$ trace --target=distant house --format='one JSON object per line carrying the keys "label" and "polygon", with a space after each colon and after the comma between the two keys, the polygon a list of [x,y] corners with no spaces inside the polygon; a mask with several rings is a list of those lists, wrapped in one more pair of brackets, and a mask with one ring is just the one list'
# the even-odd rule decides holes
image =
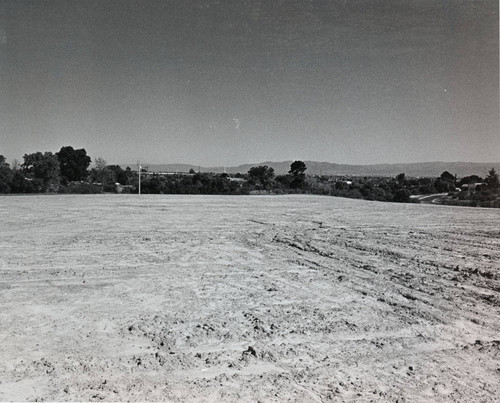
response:
{"label": "distant house", "polygon": [[245,179],[243,178],[231,177],[227,178],[231,181],[240,183],[244,183],[245,181]]}
{"label": "distant house", "polygon": [[480,190],[481,187],[485,185],[485,183],[481,182],[479,183],[462,184],[461,189],[463,191],[473,191]]}

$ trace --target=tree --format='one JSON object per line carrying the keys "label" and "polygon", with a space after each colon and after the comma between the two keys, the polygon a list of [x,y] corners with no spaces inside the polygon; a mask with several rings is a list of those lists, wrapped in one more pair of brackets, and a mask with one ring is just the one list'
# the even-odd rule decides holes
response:
{"label": "tree", "polygon": [[9,165],[6,161],[4,156],[0,155],[0,193],[9,193],[10,191],[10,187],[13,176],[12,170],[11,170]]}
{"label": "tree", "polygon": [[440,176],[440,178],[444,181],[450,182],[454,183],[456,179],[454,175],[453,175],[449,172],[448,171],[444,171]]}
{"label": "tree", "polygon": [[437,192],[449,192],[454,190],[456,185],[452,182],[445,180],[441,178],[437,178],[434,183],[434,187]]}
{"label": "tree", "polygon": [[491,168],[491,169],[488,174],[484,181],[488,190],[497,191],[499,190],[500,186],[499,176],[496,172],[494,168]]}
{"label": "tree", "polygon": [[88,173],[87,169],[91,162],[91,158],[87,154],[85,149],[74,149],[70,146],[66,146],[61,148],[57,155],[59,162],[61,175],[65,181],[82,181],[87,177]]}
{"label": "tree", "polygon": [[290,174],[286,174],[288,175],[277,175],[275,179],[277,184],[281,185],[282,188],[286,189],[290,188],[291,183],[292,179]]}
{"label": "tree", "polygon": [[406,203],[410,201],[410,198],[411,194],[409,190],[405,188],[398,188],[395,192],[393,197],[393,201],[395,202]]}
{"label": "tree", "polygon": [[93,182],[96,183],[102,184],[104,191],[115,191],[116,187],[115,182],[116,184],[117,179],[114,171],[107,166],[107,162],[103,158],[99,157],[94,161],[94,167],[90,171],[90,177]]}
{"label": "tree", "polygon": [[305,175],[304,174],[307,168],[305,163],[302,161],[297,161],[299,160],[295,161],[290,165],[289,175],[290,174],[293,176]]}
{"label": "tree", "polygon": [[13,176],[10,188],[11,193],[37,193],[42,191],[43,186],[43,182],[39,179],[28,178],[22,170],[13,171]]}
{"label": "tree", "polygon": [[21,169],[21,164],[20,164],[18,159],[15,158],[12,162],[12,166],[11,168],[13,172]]}
{"label": "tree", "polygon": [[444,171],[440,176],[434,183],[434,186],[437,192],[447,192],[454,191],[456,186],[455,184],[455,180],[456,180],[455,176],[448,172],[449,171]]}
{"label": "tree", "polygon": [[290,167],[289,173],[292,177],[291,184],[292,187],[296,188],[300,188],[303,186],[305,177],[305,172],[307,168],[305,163],[302,161],[297,160],[292,163]]}
{"label": "tree", "polygon": [[60,182],[60,168],[59,161],[56,155],[51,152],[38,152],[30,154],[24,154],[24,162],[22,165],[22,170],[29,178],[33,180],[38,191],[43,192],[50,190],[57,190]]}
{"label": "tree", "polygon": [[105,167],[113,172],[116,179],[116,182],[120,183],[122,185],[128,185],[129,183],[129,176],[127,172],[128,171],[123,170],[119,165],[107,165],[109,166]]}
{"label": "tree", "polygon": [[94,165],[93,169],[102,170],[106,168],[107,164],[106,160],[105,160],[101,157],[97,157],[94,162]]}
{"label": "tree", "polygon": [[266,165],[262,166],[252,167],[248,172],[250,182],[256,183],[258,181],[262,185],[263,189],[266,189],[270,182],[274,177],[274,169]]}

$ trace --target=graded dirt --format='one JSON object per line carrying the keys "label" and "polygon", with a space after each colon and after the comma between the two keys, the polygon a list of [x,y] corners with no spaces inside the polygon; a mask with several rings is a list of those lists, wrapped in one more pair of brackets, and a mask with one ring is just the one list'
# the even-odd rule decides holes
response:
{"label": "graded dirt", "polygon": [[0,400],[115,401],[458,401],[495,401],[500,395],[500,214],[498,210],[411,204],[396,204],[311,196],[195,196],[79,195],[75,196],[0,197]]}

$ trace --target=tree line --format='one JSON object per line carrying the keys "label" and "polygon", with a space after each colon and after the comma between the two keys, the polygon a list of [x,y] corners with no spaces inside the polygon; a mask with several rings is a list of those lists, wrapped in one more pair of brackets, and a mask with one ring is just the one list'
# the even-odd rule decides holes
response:
{"label": "tree line", "polygon": [[494,207],[500,207],[500,189],[498,175],[492,167],[489,173],[484,179],[476,175],[466,176],[459,180],[447,171],[443,172],[439,177],[408,178],[405,174],[401,173],[395,177],[342,177],[320,176],[308,178],[308,183],[311,189],[311,193],[362,199],[379,201],[402,202],[418,202],[418,196],[437,194],[442,194],[440,200],[442,204],[469,206]]}
{"label": "tree line", "polygon": [[6,161],[4,157],[0,154],[0,193],[45,193],[49,192],[60,193],[99,193],[105,191],[115,191],[116,183],[133,184],[134,174],[130,169],[123,170],[119,165],[109,165],[101,158],[97,158],[93,167],[89,170],[91,160],[85,149],[75,149],[70,146],[64,146],[57,153],[47,152],[37,152],[24,155],[22,165],[15,161],[12,168]]}
{"label": "tree line", "polygon": [[[395,177],[357,177],[314,175],[306,175],[307,165],[301,161],[294,161],[286,175],[275,175],[274,169],[265,165],[252,167],[248,172],[234,175],[196,172],[169,174],[151,173],[144,169],[141,173],[141,193],[160,194],[205,194],[304,193],[337,196],[380,201],[403,202],[412,202],[412,195],[422,195],[438,193],[448,193],[447,197],[443,198],[443,203],[450,204],[492,207],[500,207],[499,192],[500,188],[498,175],[493,168],[484,179],[476,175],[464,177],[459,180],[446,170],[437,178],[407,178],[403,172]],[[64,146],[57,153],[47,152],[37,152],[24,155],[22,165],[15,161],[12,168],[0,154],[0,193],[101,193],[105,192],[138,193],[139,187],[139,173],[129,168],[124,169],[117,165],[109,165],[101,158],[97,158],[91,168],[91,160],[85,149],[75,149],[70,146]]]}

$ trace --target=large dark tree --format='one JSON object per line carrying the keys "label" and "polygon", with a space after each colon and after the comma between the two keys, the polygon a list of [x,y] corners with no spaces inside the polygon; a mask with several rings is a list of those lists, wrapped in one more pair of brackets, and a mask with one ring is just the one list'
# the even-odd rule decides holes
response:
{"label": "large dark tree", "polygon": [[6,163],[5,157],[1,155],[0,156],[0,193],[9,193],[13,174],[8,163]]}
{"label": "large dark tree", "polygon": [[270,182],[274,177],[274,169],[265,165],[263,166],[259,166],[250,168],[248,172],[249,180],[255,183],[260,182],[263,188],[263,189],[267,189]]}
{"label": "large dark tree", "polygon": [[454,175],[447,171],[444,171],[440,176],[434,183],[434,186],[437,192],[449,192],[454,190],[455,188],[455,181],[456,179]]}
{"label": "large dark tree", "polygon": [[405,177],[405,173],[401,173],[396,176],[396,180],[401,184],[404,184],[406,180]]}
{"label": "large dark tree", "polygon": [[485,179],[485,181],[488,190],[496,191],[499,190],[500,186],[499,176],[496,172],[494,168],[492,168]]}
{"label": "large dark tree", "polygon": [[61,176],[67,181],[79,181],[83,180],[87,177],[88,173],[87,169],[91,162],[91,158],[87,154],[85,149],[74,149],[70,146],[66,146],[61,148],[59,152],[56,154],[59,160]]}
{"label": "large dark tree", "polygon": [[22,170],[28,177],[36,182],[36,190],[43,192],[49,190],[54,190],[58,187],[60,180],[60,170],[59,161],[56,155],[51,152],[38,152],[30,154],[24,154],[24,162],[22,165]]}
{"label": "large dark tree", "polygon": [[301,161],[298,160],[293,162],[290,166],[289,174],[292,176],[291,185],[291,186],[295,188],[299,188],[303,186],[305,177],[305,172],[307,168],[305,162]]}
{"label": "large dark tree", "polygon": [[456,178],[455,177],[455,176],[450,173],[451,172],[445,171],[440,175],[440,179],[441,179],[444,181],[450,182],[454,183]]}
{"label": "large dark tree", "polygon": [[296,160],[298,161],[294,161],[290,166],[289,174],[296,176],[299,175],[304,174],[307,168],[305,163],[302,161]]}

